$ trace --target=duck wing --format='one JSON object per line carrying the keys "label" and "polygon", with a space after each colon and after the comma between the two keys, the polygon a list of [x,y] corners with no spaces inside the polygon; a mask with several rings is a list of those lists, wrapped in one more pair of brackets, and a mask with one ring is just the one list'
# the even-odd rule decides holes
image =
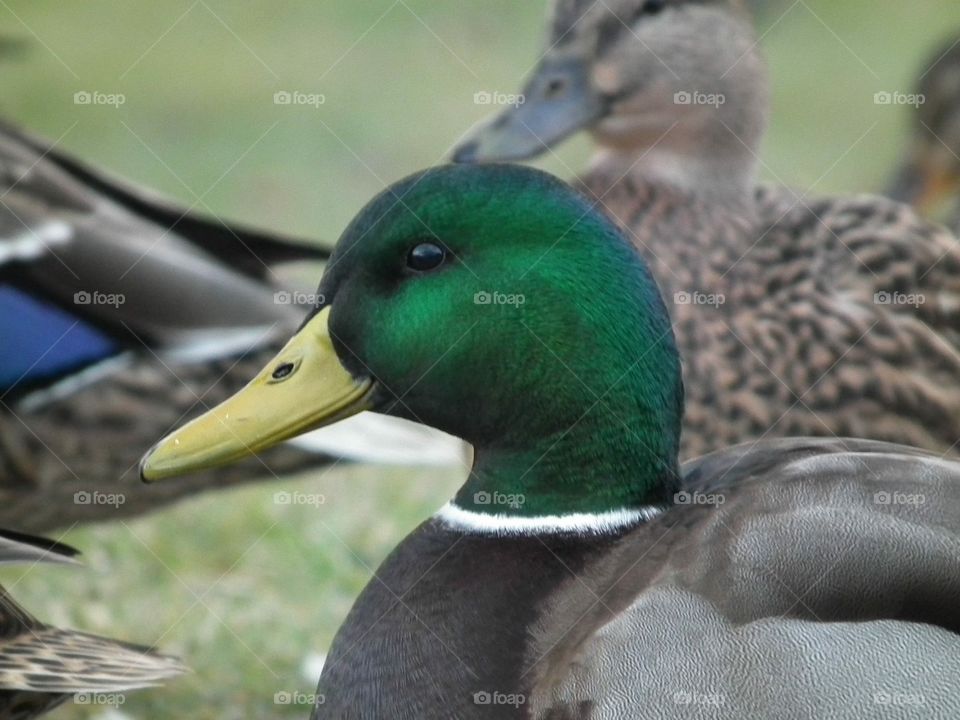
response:
{"label": "duck wing", "polygon": [[75,564],[79,551],[66,544],[40,537],[4,529],[0,529],[0,564],[20,564],[44,562]]}
{"label": "duck wing", "polygon": [[23,192],[47,199],[52,211],[58,207],[90,210],[107,199],[134,218],[152,223],[189,242],[233,268],[255,279],[267,279],[271,266],[279,263],[303,261],[327,261],[331,251],[312,242],[223,221],[197,212],[145,187],[133,184],[93,166],[61,150],[48,141],[0,120],[0,170],[4,177],[4,185],[24,185]]}
{"label": "duck wing", "polygon": [[544,676],[553,679],[533,700],[534,717],[647,718],[948,718],[960,714],[960,604],[960,465],[902,446],[855,440],[784,440],[746,444],[687,463],[678,503],[638,530],[563,593],[555,631],[560,638]]}
{"label": "duck wing", "polygon": [[35,387],[131,349],[140,352],[187,354],[197,358],[233,356],[256,346],[276,325],[294,327],[302,312],[290,302],[278,302],[270,282],[273,262],[325,258],[324,251],[208,220],[108,178],[45,144],[9,127],[0,126],[0,318],[5,349],[0,355],[0,377],[4,390]]}
{"label": "duck wing", "polygon": [[[324,260],[328,253],[316,247],[209,219],[113,178],[16,129],[0,123],[0,402],[0,525],[39,532],[74,522],[136,514],[201,490],[331,466],[343,458],[394,464],[461,464],[462,445],[445,436],[397,427],[373,415],[351,419],[348,425],[304,438],[299,445],[276,448],[255,459],[144,491],[135,472],[140,454],[172,428],[237,391],[277,353],[305,315],[309,297],[291,293],[274,280],[274,264],[297,260]],[[121,499],[121,506],[78,503],[75,496],[96,490]]]}

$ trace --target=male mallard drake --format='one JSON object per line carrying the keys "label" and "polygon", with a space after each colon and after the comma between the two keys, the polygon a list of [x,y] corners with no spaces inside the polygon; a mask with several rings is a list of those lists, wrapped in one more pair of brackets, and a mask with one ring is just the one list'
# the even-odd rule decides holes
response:
{"label": "male mallard drake", "polygon": [[912,117],[913,127],[907,156],[887,192],[892,198],[917,206],[923,213],[930,213],[946,200],[952,201],[954,214],[950,225],[956,232],[960,232],[960,134],[960,37],[952,37],[948,43],[938,48],[924,65],[915,94],[918,104]]}
{"label": "male mallard drake", "polygon": [[[330,252],[208,219],[108,177],[42,141],[0,125],[0,509],[0,526],[33,532],[71,523],[135,514],[200,490],[281,475],[328,464],[347,454],[355,458],[399,462],[426,443],[436,450],[435,462],[453,462],[442,441],[408,432],[399,434],[370,420],[309,448],[283,447],[233,468],[217,470],[147,492],[129,492],[131,483],[138,487],[136,465],[145,448],[178,423],[228,396],[277,351],[298,320],[297,295],[276,286],[273,266],[288,261],[326,259]],[[351,433],[367,441],[366,448],[350,447]]]}
{"label": "male mallard drake", "polygon": [[551,44],[525,90],[525,101],[474,132],[454,154],[459,161],[518,159],[538,154],[581,128],[590,128],[599,150],[579,185],[626,229],[665,289],[685,366],[687,408],[683,458],[752,438],[786,436],[853,436],[903,442],[944,453],[959,448],[960,430],[960,251],[952,234],[917,217],[910,208],[880,197],[804,197],[784,188],[757,189],[756,164],[767,115],[767,82],[750,21],[737,2],[560,0],[553,5]]}
{"label": "male mallard drake", "polygon": [[[84,633],[48,626],[35,619],[15,602],[4,589],[0,587],[0,718],[7,720],[24,720],[39,716],[77,694],[117,694],[140,688],[152,687],[183,673],[186,669],[174,658],[158,654],[148,648],[115,641]],[[34,565],[43,562],[75,563],[76,550],[57,542],[0,530],[0,564]]]}
{"label": "male mallard drake", "polygon": [[319,288],[326,301],[271,363],[237,396],[163,440],[145,457],[140,470],[148,481],[225,461],[365,408],[422,421],[468,440],[475,448],[474,468],[455,498],[396,547],[360,596],[334,641],[321,677],[314,718],[590,718],[947,718],[960,714],[960,465],[912,448],[872,441],[821,439],[763,440],[721,451],[677,468],[684,386],[669,316],[648,268],[623,233],[584,198],[547,174],[519,166],[449,166],[410,177],[375,198],[344,232]]}

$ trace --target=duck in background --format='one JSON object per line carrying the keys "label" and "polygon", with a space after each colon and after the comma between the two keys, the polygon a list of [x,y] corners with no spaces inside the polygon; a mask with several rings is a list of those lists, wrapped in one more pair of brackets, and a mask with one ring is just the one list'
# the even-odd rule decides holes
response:
{"label": "duck in background", "polygon": [[[4,589],[0,587],[0,718],[7,720],[26,720],[42,715],[74,696],[80,701],[104,702],[97,695],[119,695],[136,689],[156,686],[185,672],[186,668],[175,658],[159,654],[149,648],[119,642],[80,632],[53,627],[39,622],[16,603]],[[76,563],[77,550],[61,543],[11,532],[0,531],[0,564],[36,565],[40,563]]]}
{"label": "duck in background", "polygon": [[[670,318],[651,273],[627,237],[586,198],[540,170],[507,166],[445,166],[415,175],[386,190],[363,209],[342,236],[319,288],[326,299],[277,357],[234,398],[167,437],[142,461],[144,479],[156,480],[224,461],[366,408],[426,422],[468,440],[476,450],[474,466],[455,498],[403,540],[376,572],[337,634],[321,675],[313,717],[406,720],[495,717],[552,720],[832,718],[836,720],[956,718],[960,712],[960,464],[908,447],[865,440],[800,438],[754,441],[678,465],[684,389]],[[475,297],[497,287],[502,301],[477,303]]]}
{"label": "duck in background", "polygon": [[905,443],[942,453],[960,450],[960,249],[951,233],[918,217],[910,207],[877,196],[809,197],[781,187],[758,187],[757,164],[768,115],[768,78],[749,15],[736,0],[705,3],[682,0],[558,0],[551,5],[549,45],[522,94],[525,100],[472,131],[453,155],[458,162],[520,160],[540,155],[579,130],[589,130],[597,145],[589,170],[575,182],[626,229],[665,290],[683,358],[687,396],[682,458],[754,438],[796,436],[852,436]]}
{"label": "duck in background", "polygon": [[906,156],[887,192],[890,197],[915,206],[924,215],[934,215],[946,205],[948,225],[956,233],[960,233],[960,37],[954,36],[930,56],[924,65],[915,93],[918,103],[912,117],[912,132]]}
{"label": "duck in background", "polygon": [[141,488],[136,468],[143,451],[176,424],[231,395],[276,351],[299,319],[302,303],[314,304],[314,293],[294,293],[280,282],[274,270],[283,263],[327,260],[325,249],[211,219],[115,179],[20,130],[2,124],[0,140],[0,526],[32,533],[83,521],[110,519],[137,514],[199,491],[332,466],[342,459],[392,463],[461,464],[460,443],[370,415],[340,432],[315,435],[298,446],[283,446],[235,467],[210,471],[165,487]]}

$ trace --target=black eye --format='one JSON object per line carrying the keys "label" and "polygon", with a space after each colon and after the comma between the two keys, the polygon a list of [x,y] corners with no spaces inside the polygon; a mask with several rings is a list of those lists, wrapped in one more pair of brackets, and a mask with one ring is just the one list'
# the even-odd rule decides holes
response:
{"label": "black eye", "polygon": [[407,266],[413,270],[422,271],[426,271],[434,269],[443,263],[446,256],[444,249],[435,243],[425,242],[416,245],[410,251],[407,257]]}
{"label": "black eye", "polygon": [[665,9],[667,4],[667,0],[646,0],[642,6],[639,15],[653,15],[657,14]]}

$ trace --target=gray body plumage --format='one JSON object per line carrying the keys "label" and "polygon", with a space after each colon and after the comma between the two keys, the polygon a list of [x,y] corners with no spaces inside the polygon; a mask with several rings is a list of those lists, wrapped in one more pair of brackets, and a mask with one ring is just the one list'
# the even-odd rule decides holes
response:
{"label": "gray body plumage", "polygon": [[[647,545],[623,546],[596,565],[593,591],[615,614],[609,622],[601,618],[592,637],[579,648],[568,674],[538,700],[536,709],[592,703],[591,718],[648,717],[653,718],[948,718],[960,714],[960,607],[960,466],[905,448],[864,442],[787,440],[736,448],[686,465],[686,489],[725,499],[719,507],[667,512],[640,532],[652,549],[640,560],[636,550]],[[571,585],[585,607],[597,598]]]}
{"label": "gray body plumage", "polygon": [[682,493],[675,504],[645,524],[608,536],[497,537],[466,534],[433,518],[407,538],[379,569],[338,634],[322,675],[314,718],[535,718],[543,720],[619,720],[629,718],[951,718],[960,713],[960,465],[902,446],[858,440],[785,440],[738,446],[685,464]]}

